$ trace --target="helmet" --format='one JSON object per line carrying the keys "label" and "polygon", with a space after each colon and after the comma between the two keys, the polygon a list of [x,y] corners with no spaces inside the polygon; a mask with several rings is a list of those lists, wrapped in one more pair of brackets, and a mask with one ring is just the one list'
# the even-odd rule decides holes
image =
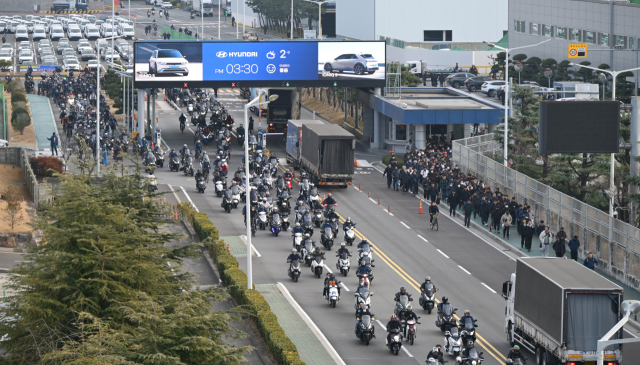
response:
{"label": "helmet", "polygon": [[306,177],[306,173],[304,172],[302,172],[301,175],[302,177]]}
{"label": "helmet", "polygon": [[270,192],[266,192],[266,194],[265,194],[267,197],[270,196]]}
{"label": "helmet", "polygon": [[332,193],[328,193],[328,197],[332,197]]}
{"label": "helmet", "polygon": [[292,253],[294,253],[294,255],[297,251],[294,247],[292,250]]}
{"label": "helmet", "polygon": [[341,247],[345,247],[345,242],[342,242],[341,245]]}
{"label": "helmet", "polygon": [[470,316],[470,311],[469,310],[465,310],[464,313],[465,316]]}
{"label": "helmet", "polygon": [[407,311],[411,312],[412,310],[412,306],[410,305],[407,306]]}
{"label": "helmet", "polygon": [[445,296],[443,296],[442,299],[442,303],[445,304],[448,302],[448,298]]}
{"label": "helmet", "polygon": [[400,288],[400,292],[404,294],[405,292],[406,294],[406,289],[404,286]]}
{"label": "helmet", "polygon": [[397,320],[397,316],[394,314],[393,313],[390,317],[392,321],[396,321]]}
{"label": "helmet", "polygon": [[299,228],[300,226],[300,222],[296,222],[296,228]]}
{"label": "helmet", "polygon": [[434,347],[432,350],[433,353],[436,353],[440,350],[436,347]]}
{"label": "helmet", "polygon": [[239,127],[243,127],[243,124],[240,124]]}
{"label": "helmet", "polygon": [[303,201],[302,200],[298,200],[298,205],[302,206],[303,205]]}
{"label": "helmet", "polygon": [[363,260],[361,263],[361,266],[365,267],[363,266],[365,266],[365,262]]}
{"label": "helmet", "polygon": [[290,172],[290,169],[288,168],[287,167],[286,172]]}
{"label": "helmet", "polygon": [[361,244],[365,244],[368,243],[367,239],[365,238],[363,238],[361,242]]}
{"label": "helmet", "polygon": [[347,222],[351,222],[351,218],[349,217],[347,217]]}
{"label": "helmet", "polygon": [[197,173],[200,174],[201,172],[200,168],[199,170],[198,168]]}
{"label": "helmet", "polygon": [[331,273],[330,276],[331,279],[335,279],[335,274]]}
{"label": "helmet", "polygon": [[518,353],[520,349],[521,348],[517,345],[515,345],[513,349],[514,351],[514,352]]}
{"label": "helmet", "polygon": [[175,148],[174,150],[173,147],[171,151],[174,152],[175,152]]}
{"label": "helmet", "polygon": [[[187,144],[184,144],[183,147],[187,148]],[[143,138],[144,139],[147,137]]]}
{"label": "helmet", "polygon": [[306,233],[305,236],[306,238],[310,238],[310,234],[308,233]]}
{"label": "helmet", "polygon": [[425,282],[430,282],[431,280],[429,276],[425,277]]}
{"label": "helmet", "polygon": [[368,252],[363,252],[363,256],[368,257]]}
{"label": "helmet", "polygon": [[470,340],[469,342],[468,340],[467,347],[468,349],[471,348],[475,347],[474,346],[474,342]]}
{"label": "helmet", "polygon": [[267,199],[265,196],[263,199],[263,202],[266,202],[267,200]]}

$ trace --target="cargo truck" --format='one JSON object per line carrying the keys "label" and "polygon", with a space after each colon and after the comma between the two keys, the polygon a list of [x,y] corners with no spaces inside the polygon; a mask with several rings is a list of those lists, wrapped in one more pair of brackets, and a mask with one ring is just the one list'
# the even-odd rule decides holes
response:
{"label": "cargo truck", "polygon": [[269,88],[268,93],[269,97],[277,93],[278,98],[267,105],[267,127],[268,133],[285,133],[289,120],[298,118],[297,114],[298,106],[298,94],[295,87],[285,87],[283,88]]}
{"label": "cargo truck", "polygon": [[53,5],[51,8],[52,11],[73,10],[84,11],[88,10],[88,5],[87,0],[54,0]]}
{"label": "cargo truck", "polygon": [[[506,300],[505,318],[505,330],[510,346],[517,344],[535,354],[535,360],[529,362],[538,365],[595,365],[597,358],[597,341],[613,328],[622,317],[621,304],[623,300],[623,289],[597,273],[574,261],[561,258],[519,258],[516,264],[516,272],[503,284],[502,295]],[[621,364],[622,346],[617,345],[606,347],[604,354],[604,365],[617,365]],[[622,339],[622,328],[611,339]]]}
{"label": "cargo truck", "polygon": [[334,124],[303,124],[302,129],[301,158],[300,156],[301,169],[309,174],[311,182],[321,186],[339,186],[342,188],[346,188],[353,183],[354,169],[355,149],[356,141],[354,136],[339,126]]}
{"label": "cargo truck", "polygon": [[302,126],[306,124],[324,124],[318,120],[289,120],[287,128],[286,149],[286,159],[288,164],[292,164],[294,169],[300,169],[300,162],[302,143]]}
{"label": "cargo truck", "polygon": [[193,3],[192,8],[196,15],[199,16],[213,16],[213,4],[212,0],[193,0]]}

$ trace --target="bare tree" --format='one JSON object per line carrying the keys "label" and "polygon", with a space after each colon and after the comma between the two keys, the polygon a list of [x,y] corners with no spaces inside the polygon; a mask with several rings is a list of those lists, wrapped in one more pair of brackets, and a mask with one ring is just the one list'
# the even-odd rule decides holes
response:
{"label": "bare tree", "polygon": [[3,192],[3,197],[7,204],[4,214],[6,218],[10,221],[12,231],[16,223],[21,222],[24,218],[22,214],[21,203],[22,199],[18,195],[15,189],[11,185]]}

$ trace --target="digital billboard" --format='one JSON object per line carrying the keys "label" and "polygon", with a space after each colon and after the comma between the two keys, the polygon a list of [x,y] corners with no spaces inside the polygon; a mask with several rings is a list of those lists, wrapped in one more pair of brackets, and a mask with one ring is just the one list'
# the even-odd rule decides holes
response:
{"label": "digital billboard", "polygon": [[141,41],[134,44],[134,87],[140,88],[189,87],[278,87],[282,86],[299,87],[323,86],[352,87],[385,87],[385,42],[317,41],[243,42],[225,42],[171,41],[151,42]]}

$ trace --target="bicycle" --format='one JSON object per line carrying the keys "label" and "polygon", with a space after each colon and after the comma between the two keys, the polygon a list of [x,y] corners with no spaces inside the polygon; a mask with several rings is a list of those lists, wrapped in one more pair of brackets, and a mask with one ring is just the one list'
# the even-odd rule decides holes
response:
{"label": "bicycle", "polygon": [[431,217],[433,217],[433,219],[430,225],[430,228],[433,230],[435,226],[435,230],[438,231],[438,223],[439,213],[437,213]]}

